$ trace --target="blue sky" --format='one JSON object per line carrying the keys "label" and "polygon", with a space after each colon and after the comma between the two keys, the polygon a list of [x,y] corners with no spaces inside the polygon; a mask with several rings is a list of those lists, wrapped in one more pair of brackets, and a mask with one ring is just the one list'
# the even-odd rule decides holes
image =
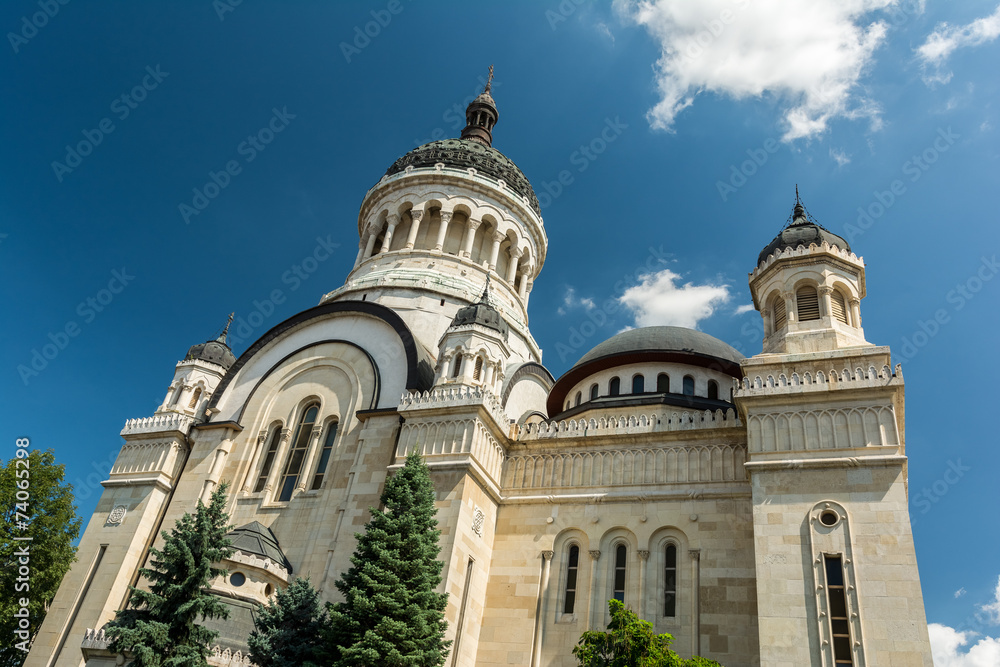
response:
{"label": "blue sky", "polygon": [[[411,1],[248,3],[209,2],[110,4],[15,0],[0,7],[1,47],[0,270],[4,285],[2,442],[12,453],[16,436],[55,451],[77,489],[80,514],[89,517],[115,454],[123,421],[154,412],[188,346],[215,336],[230,311],[264,320],[234,350],[342,284],[357,251],[357,210],[363,196],[396,157],[422,142],[459,134],[466,102],[480,90],[488,65],[495,64],[494,95],[501,113],[493,144],[523,168],[542,201],[550,253],[530,299],[531,327],[557,377],[592,346],[626,327],[665,323],[695,326],[753,355],[760,350],[760,317],[751,310],[746,278],[759,252],[786,223],[797,183],[809,212],[866,259],[868,295],[861,306],[867,340],[890,346],[905,372],[911,511],[929,623],[940,623],[938,665],[980,665],[1000,654],[997,596],[1000,541],[992,511],[1000,453],[984,412],[996,396],[1000,234],[997,227],[1000,17],[993,2],[747,2],[739,0],[607,4],[595,2],[416,3]],[[310,273],[301,264],[320,244],[341,244]],[[268,125],[281,128],[266,145],[247,141]]]}

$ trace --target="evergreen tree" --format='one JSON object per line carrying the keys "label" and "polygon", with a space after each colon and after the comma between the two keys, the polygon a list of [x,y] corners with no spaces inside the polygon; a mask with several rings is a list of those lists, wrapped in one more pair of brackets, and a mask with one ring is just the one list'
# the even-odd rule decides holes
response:
{"label": "evergreen tree", "polygon": [[228,571],[212,566],[232,554],[231,544],[225,536],[231,529],[225,509],[227,484],[223,482],[215,491],[208,506],[198,501],[196,510],[181,517],[170,534],[163,530],[164,550],[150,549],[153,560],[150,568],[142,568],[140,572],[150,583],[149,591],[133,587],[128,608],[117,613],[116,619],[105,627],[111,641],[109,649],[117,653],[128,653],[133,667],[205,667],[210,643],[219,634],[197,624],[206,618],[228,618],[228,610],[221,600],[205,590],[212,579],[225,575]]}
{"label": "evergreen tree", "polygon": [[[75,559],[76,548],[71,544],[79,536],[81,521],[76,515],[71,485],[63,484],[64,466],[55,464],[53,451],[18,449],[19,456],[8,460],[0,468],[0,634],[4,639],[0,644],[0,667],[18,667],[23,664],[27,651],[64,576]],[[14,614],[22,614],[20,603],[22,597],[28,601],[26,619]],[[26,581],[21,572],[24,557],[28,558],[29,573]],[[20,620],[27,620],[27,628],[22,628]]]}
{"label": "evergreen tree", "polygon": [[444,639],[446,624],[443,616],[448,594],[437,593],[443,565],[437,558],[439,551],[434,490],[426,467],[418,453],[407,457],[405,466],[387,481],[381,499],[384,510],[370,508],[371,516],[364,533],[357,534],[358,546],[351,560],[352,565],[335,584],[346,600],[330,607],[329,642],[335,667],[432,667],[444,664],[450,642]]}
{"label": "evergreen tree", "polygon": [[722,667],[717,662],[698,656],[685,660],[669,648],[674,638],[668,633],[654,634],[652,624],[640,618],[615,598],[609,601],[611,617],[607,632],[593,631],[584,632],[573,652],[580,667]]}
{"label": "evergreen tree", "polygon": [[315,667],[325,662],[325,658],[321,638],[328,621],[327,613],[322,609],[318,593],[307,578],[297,578],[284,590],[278,591],[275,599],[257,609],[256,628],[249,636],[250,659],[259,667]]}

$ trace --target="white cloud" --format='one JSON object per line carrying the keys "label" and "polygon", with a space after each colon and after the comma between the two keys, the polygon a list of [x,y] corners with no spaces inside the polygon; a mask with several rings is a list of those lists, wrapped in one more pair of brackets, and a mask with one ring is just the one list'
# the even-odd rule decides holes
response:
{"label": "white cloud", "polygon": [[966,589],[963,587],[954,592],[954,596],[955,598],[959,598],[967,593]]}
{"label": "white cloud", "polygon": [[838,166],[842,167],[851,162],[850,156],[846,154],[843,150],[835,149],[831,148],[829,152],[831,158],[836,162]]}
{"label": "white cloud", "polygon": [[956,49],[979,45],[997,38],[1000,34],[1000,4],[992,14],[961,26],[952,26],[947,23],[940,23],[922,45],[916,49],[917,57],[925,68],[924,79],[928,84],[949,82],[952,77],[952,72],[943,70],[944,63]]}
{"label": "white cloud", "polygon": [[730,300],[729,285],[698,285],[687,283],[678,286],[681,276],[668,269],[664,269],[657,272],[640,276],[640,284],[628,288],[618,300],[631,311],[637,327],[664,325],[670,325],[694,328],[700,321],[709,317],[715,312],[716,308]]}
{"label": "white cloud", "polygon": [[596,305],[592,298],[580,298],[576,296],[575,288],[567,286],[563,298],[563,305],[556,310],[559,315],[565,315],[568,311],[582,308],[587,311],[594,309]]}
{"label": "white cloud", "polygon": [[784,141],[813,137],[823,133],[834,118],[870,118],[876,130],[879,125],[879,105],[861,96],[858,82],[874,60],[873,53],[885,39],[887,22],[867,18],[871,12],[896,6],[901,0],[814,0],[810,2],[789,2],[768,0],[614,0],[617,10],[646,29],[659,41],[661,52],[655,68],[661,101],[646,115],[653,128],[672,131],[679,112],[692,105],[699,94],[709,92],[740,100],[769,94],[783,102]]}
{"label": "white cloud", "polygon": [[755,306],[751,303],[752,304],[746,304],[738,306],[733,313],[738,316],[749,312],[755,311]]}
{"label": "white cloud", "polygon": [[933,660],[935,667],[995,667],[1000,664],[1000,639],[988,637],[984,637],[969,648],[968,652],[964,652],[960,649],[971,642],[977,633],[971,632],[960,632],[946,626],[938,624],[929,624],[928,629],[931,643]]}
{"label": "white cloud", "polygon": [[[989,614],[991,622],[995,624],[1000,624],[1000,577],[999,576],[994,592],[994,598],[992,602],[982,606],[982,610]],[[1000,660],[996,663],[1000,666]]]}
{"label": "white cloud", "polygon": [[603,22],[598,22],[595,26],[596,30],[602,35],[606,37],[611,40],[613,45],[615,41],[615,38],[607,24]]}

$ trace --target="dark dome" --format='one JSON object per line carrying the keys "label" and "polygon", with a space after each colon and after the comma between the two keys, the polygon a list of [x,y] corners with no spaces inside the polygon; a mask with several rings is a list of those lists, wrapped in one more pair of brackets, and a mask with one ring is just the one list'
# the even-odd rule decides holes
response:
{"label": "dark dome", "polygon": [[509,326],[497,310],[488,304],[481,301],[460,309],[456,314],[449,328],[465,325],[476,324],[497,331],[507,340],[509,335]]}
{"label": "dark dome", "polygon": [[793,221],[780,232],[760,253],[758,259],[758,266],[773,253],[778,250],[782,250],[789,247],[793,248],[803,245],[807,247],[811,244],[820,245],[824,240],[831,246],[835,245],[840,249],[850,252],[850,248],[847,242],[841,237],[827,230],[807,217],[802,206],[797,204],[793,213]]}
{"label": "dark dome", "polygon": [[225,536],[230,540],[232,548],[240,551],[245,554],[249,554],[267,558],[282,566],[291,573],[292,569],[290,564],[280,547],[277,538],[270,529],[257,521],[238,527]]}
{"label": "dark dome", "polygon": [[227,370],[234,364],[236,360],[235,356],[229,347],[223,342],[219,340],[212,340],[191,347],[186,355],[185,360],[201,360],[221,366]]}
{"label": "dark dome", "polygon": [[679,352],[709,357],[738,364],[744,359],[743,355],[729,345],[710,335],[693,329],[671,326],[655,326],[634,329],[623,332],[597,345],[583,356],[572,368],[576,368],[605,357],[648,352]]}
{"label": "dark dome", "polygon": [[415,148],[395,161],[386,172],[386,176],[402,172],[408,167],[421,168],[433,167],[436,163],[442,163],[449,167],[462,169],[475,168],[478,172],[499,180],[504,180],[508,187],[516,193],[526,197],[535,213],[541,215],[537,198],[527,178],[513,162],[499,151],[476,141],[464,139],[448,139],[432,142]]}

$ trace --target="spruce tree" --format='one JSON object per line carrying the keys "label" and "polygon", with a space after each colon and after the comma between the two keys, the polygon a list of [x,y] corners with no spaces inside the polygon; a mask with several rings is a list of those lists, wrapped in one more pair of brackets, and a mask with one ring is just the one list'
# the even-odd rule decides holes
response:
{"label": "spruce tree", "polygon": [[418,454],[414,453],[407,458],[405,466],[386,482],[381,499],[383,510],[370,508],[371,516],[364,533],[357,534],[358,546],[351,560],[352,565],[335,584],[346,600],[331,607],[328,638],[335,667],[431,667],[443,665],[451,642],[444,639],[446,624],[443,616],[448,594],[435,592],[442,580],[443,563],[437,560],[439,550],[434,491],[427,468]]}
{"label": "spruce tree", "polygon": [[256,628],[249,636],[250,659],[259,667],[314,667],[326,663],[321,637],[329,620],[321,605],[318,592],[307,578],[297,578],[284,590],[278,591],[274,599],[265,606],[258,606],[255,621]]}
{"label": "spruce tree", "polygon": [[205,590],[212,579],[226,574],[226,570],[212,566],[232,554],[231,544],[225,536],[231,530],[225,510],[227,483],[222,483],[213,493],[208,507],[199,500],[195,512],[186,514],[178,520],[172,532],[163,531],[164,550],[150,549],[153,558],[150,568],[141,568],[140,573],[150,583],[149,590],[132,587],[128,608],[117,613],[116,619],[106,626],[110,650],[132,657],[131,667],[205,667],[210,644],[218,634],[198,624],[199,620],[210,618],[228,618],[228,610],[221,600]]}

